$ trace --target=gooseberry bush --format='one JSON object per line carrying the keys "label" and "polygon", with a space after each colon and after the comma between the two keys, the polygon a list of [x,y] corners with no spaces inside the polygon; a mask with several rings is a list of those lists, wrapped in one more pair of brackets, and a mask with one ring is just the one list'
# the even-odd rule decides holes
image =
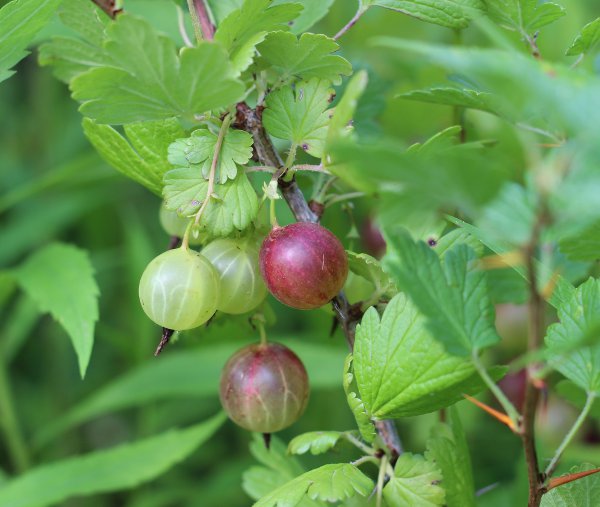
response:
{"label": "gooseberry bush", "polygon": [[[11,0],[0,11],[0,80],[7,80],[33,43],[40,66],[48,67],[77,105],[83,133],[100,158],[153,197],[138,212],[163,229],[161,247],[141,255],[132,206],[107,191],[107,203],[121,211],[131,258],[143,256],[145,265],[134,274],[138,301],[116,302],[128,316],[143,312],[148,319],[128,331],[111,328],[97,310],[102,301],[87,251],[63,242],[42,246],[2,272],[0,305],[20,323],[28,314],[50,313],[70,336],[82,378],[91,363],[96,323],[122,349],[135,349],[140,365],[40,424],[21,427],[9,375],[10,362],[25,338],[7,338],[0,369],[0,423],[3,439],[0,507],[56,505],[73,497],[85,497],[95,505],[249,505],[257,507],[318,507],[334,504],[348,507],[600,506],[600,485],[596,397],[600,396],[600,83],[597,50],[600,34],[599,6],[571,6],[578,15],[567,25],[569,6],[542,0],[207,0],[171,1]],[[153,416],[139,416],[140,440],[67,458],[62,449],[44,454],[60,435],[108,414],[151,404],[161,413],[158,434],[147,436]],[[168,482],[186,458],[207,463],[219,470],[206,482],[195,471]],[[232,476],[248,496],[241,504],[227,496]],[[234,463],[227,453],[246,448],[246,431],[252,433],[249,455]],[[170,420],[170,408],[177,399],[195,400]],[[218,431],[227,424],[231,439],[218,445]],[[157,487],[137,496],[134,490],[146,482]],[[12,302],[19,287],[28,303]],[[37,186],[16,193],[33,196]],[[0,201],[4,211],[14,196]],[[156,351],[142,335],[158,342]]]}

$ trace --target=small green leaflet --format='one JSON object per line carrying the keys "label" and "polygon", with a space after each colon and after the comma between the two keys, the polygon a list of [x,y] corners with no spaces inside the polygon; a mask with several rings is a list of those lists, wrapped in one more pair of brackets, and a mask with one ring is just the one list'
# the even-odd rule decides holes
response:
{"label": "small green leaflet", "polygon": [[113,62],[110,66],[93,68],[74,78],[71,83],[73,98],[82,102],[80,109],[82,113],[100,123],[121,124],[139,121],[156,120],[177,116],[192,118],[207,111],[228,106],[243,97],[244,85],[233,77],[233,72],[226,53],[218,44],[203,43],[193,48],[183,48],[178,54],[174,42],[166,36],[160,35],[144,20],[122,13],[107,29],[107,40],[104,47]]}
{"label": "small green leaflet", "polygon": [[331,54],[340,49],[336,41],[322,34],[303,33],[299,39],[293,34],[288,32],[278,31],[270,33],[258,47],[260,54],[274,69],[284,82],[293,77],[308,80],[313,77],[327,80],[335,84],[341,84],[341,76],[351,75],[352,68],[349,62],[340,56]]}
{"label": "small green leaflet", "polygon": [[[551,490],[542,497],[541,507],[597,507],[600,503],[600,474],[594,474],[560,486]],[[568,472],[572,474],[597,468],[593,465],[589,464],[584,464],[573,468]]]}
{"label": "small green leaflet", "polygon": [[94,270],[86,252],[70,245],[55,243],[38,250],[26,259],[14,272],[16,279],[25,292],[36,302],[42,312],[48,312],[62,325],[69,335],[78,358],[80,374],[84,378],[91,355],[94,338],[94,327],[98,317],[98,298],[99,292],[94,277]]}
{"label": "small green leaflet", "polygon": [[0,83],[14,74],[11,68],[28,54],[26,48],[38,32],[44,27],[54,14],[62,0],[14,0],[4,5],[0,11]]}
{"label": "small green leaflet", "polygon": [[415,305],[401,292],[389,302],[381,319],[374,307],[368,309],[356,330],[353,367],[358,390],[368,412],[377,419],[394,418],[421,415],[449,406],[463,399],[463,393],[477,393],[485,388],[470,360],[449,354],[427,329],[427,320],[418,312]]}
{"label": "small green leaflet", "polygon": [[374,441],[375,437],[375,431],[373,423],[363,401],[356,395],[357,387],[353,371],[353,355],[349,354],[345,361],[344,368],[343,385],[348,404],[355,418],[359,430],[362,437],[365,441],[370,443]]}
{"label": "small green leaflet", "polygon": [[[247,228],[256,217],[258,212],[258,198],[245,173],[242,172],[234,179],[222,184],[216,184],[213,195],[209,196],[210,201],[203,213],[199,223],[201,228],[206,230],[209,236],[214,237],[227,236],[236,230],[241,231]],[[203,201],[207,198],[208,183],[196,168],[178,168],[165,173],[163,194],[166,208],[177,212],[182,216],[190,216],[198,211]]]}
{"label": "small green leaflet", "polygon": [[324,453],[334,448],[340,439],[344,437],[344,433],[336,431],[316,431],[299,435],[292,439],[288,446],[288,452],[291,454],[304,454],[310,451],[311,454],[315,455]]}
{"label": "small green leaflet", "polygon": [[598,18],[593,21],[585,25],[566,53],[567,56],[573,56],[588,53],[600,42],[600,18]]}
{"label": "small green leaflet", "polygon": [[555,3],[535,0],[484,0],[488,10],[489,15],[503,27],[524,34],[530,34],[534,31],[555,21],[566,14],[565,8]]}
{"label": "small green leaflet", "polygon": [[558,311],[559,322],[552,325],[548,328],[545,340],[547,346],[553,354],[549,359],[550,365],[587,392],[592,392],[600,397],[600,344],[596,343],[581,347],[577,350],[569,353],[564,353],[564,349],[578,342],[582,342],[587,338],[591,331],[597,331],[600,320],[600,280],[591,278],[575,290],[575,294],[569,301],[559,306]]}
{"label": "small green leaflet", "polygon": [[427,443],[427,451],[425,455],[428,460],[436,464],[444,478],[443,484],[445,492],[445,506],[450,507],[475,507],[475,488],[471,461],[465,435],[456,406],[448,409],[449,423],[439,423],[432,427],[430,437]]}
{"label": "small green leaflet", "polygon": [[445,498],[444,489],[438,485],[442,480],[442,474],[435,464],[426,460],[423,456],[404,453],[399,458],[394,468],[394,475],[383,489],[383,496],[389,507],[433,507],[445,505]]}
{"label": "small green leaflet", "polygon": [[42,507],[59,504],[71,497],[89,496],[110,492],[130,489],[158,477],[191,454],[215,433],[225,420],[225,414],[221,413],[211,419],[184,430],[170,430],[162,434],[133,443],[91,453],[38,467],[4,484],[0,490],[0,505],[15,507]]}
{"label": "small green leaflet", "polygon": [[305,496],[311,499],[332,502],[342,501],[357,495],[365,497],[370,494],[374,486],[373,481],[352,464],[346,463],[339,464],[328,464],[303,474],[266,495],[253,505],[253,507],[296,507]]}
{"label": "small green leaflet", "polygon": [[496,344],[500,339],[495,330],[494,317],[494,310],[488,294],[485,271],[477,268],[476,264],[477,256],[467,245],[458,245],[446,253],[443,263],[432,249],[423,242],[415,243],[406,232],[400,232],[388,235],[388,247],[396,253],[388,264],[389,271],[403,289],[427,318],[427,325],[434,337],[442,343],[451,354],[470,355],[475,351]]}
{"label": "small green leaflet", "polygon": [[294,3],[287,3],[279,5],[272,5],[274,0],[245,0],[241,7],[233,11],[222,21],[217,30],[214,38],[226,49],[230,56],[237,75],[245,70],[251,63],[253,59],[256,45],[263,41],[268,32],[279,30],[289,30],[289,23],[297,17],[302,9],[302,5]]}
{"label": "small green leaflet", "polygon": [[326,137],[330,114],[327,109],[333,92],[328,81],[314,78],[309,81],[297,83],[294,88],[286,86],[272,93],[267,97],[265,110],[263,114],[263,123],[269,134],[277,138],[288,140],[313,156],[321,157]]}
{"label": "small green leaflet", "polygon": [[[169,148],[169,163],[179,168],[193,168],[201,172],[204,178],[208,180],[217,142],[218,135],[207,128],[203,128],[193,131],[190,137],[176,140]],[[246,165],[252,156],[252,137],[246,131],[229,129],[226,134],[219,152],[215,178],[216,183],[224,183],[230,179],[235,179],[238,172],[237,165]]]}
{"label": "small green leaflet", "polygon": [[82,124],[85,135],[103,159],[121,173],[147,188],[157,195],[161,195],[164,173],[172,168],[167,159],[168,146],[174,141],[185,134],[177,119],[172,118],[158,121],[128,124],[125,128],[127,139],[109,125],[98,124],[88,118],[84,118]]}
{"label": "small green leaflet", "polygon": [[374,6],[379,6],[394,10],[422,20],[428,22],[451,28],[455,28],[462,29],[467,27],[471,19],[484,11],[484,7],[481,0],[363,0],[363,4],[367,7]]}
{"label": "small green leaflet", "polygon": [[377,293],[381,295],[393,295],[397,293],[395,285],[388,274],[383,270],[380,264],[376,259],[369,255],[364,253],[358,253],[347,251],[349,268],[352,272],[362,277],[372,283]]}
{"label": "small green leaflet", "polygon": [[86,0],[71,0],[63,3],[59,12],[59,16],[63,24],[75,32],[80,37],[54,37],[48,42],[40,46],[39,55],[39,61],[42,66],[51,65],[56,77],[67,84],[76,76],[93,67],[111,66],[111,59],[102,46],[106,36],[105,29],[110,19],[96,8],[93,2]]}

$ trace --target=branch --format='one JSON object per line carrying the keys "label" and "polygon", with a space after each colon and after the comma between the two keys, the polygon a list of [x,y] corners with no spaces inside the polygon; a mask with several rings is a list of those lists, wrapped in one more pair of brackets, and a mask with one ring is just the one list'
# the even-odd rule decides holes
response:
{"label": "branch", "polygon": [[202,39],[209,41],[213,40],[215,31],[215,28],[211,21],[209,12],[205,2],[205,0],[188,0],[188,4],[197,39],[200,41]]}
{"label": "branch", "polygon": [[116,8],[116,0],[92,0],[99,8],[107,14],[110,18],[115,19],[117,15],[124,10],[120,8]]}
{"label": "branch", "polygon": [[339,39],[342,36],[352,28],[366,11],[366,8],[359,4],[359,8],[353,17],[333,38],[335,40]]}

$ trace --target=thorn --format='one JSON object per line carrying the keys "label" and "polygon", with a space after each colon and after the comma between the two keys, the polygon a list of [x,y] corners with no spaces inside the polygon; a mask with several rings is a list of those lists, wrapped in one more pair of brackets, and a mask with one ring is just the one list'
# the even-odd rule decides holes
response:
{"label": "thorn", "polygon": [[545,492],[549,491],[557,487],[591,475],[600,472],[600,468],[574,473],[572,473],[555,478],[549,480],[548,486],[545,488]]}
{"label": "thorn", "polygon": [[154,356],[158,356],[162,351],[167,344],[174,333],[174,330],[166,328],[162,328],[162,336],[160,341],[154,353]]}
{"label": "thorn", "polygon": [[512,431],[516,433],[518,432],[514,421],[507,415],[501,412],[490,407],[482,402],[466,394],[462,394],[466,399],[474,404],[495,418],[499,421],[508,426]]}
{"label": "thorn", "polygon": [[263,433],[262,435],[266,449],[268,450],[270,449],[271,439],[272,434],[270,433]]}

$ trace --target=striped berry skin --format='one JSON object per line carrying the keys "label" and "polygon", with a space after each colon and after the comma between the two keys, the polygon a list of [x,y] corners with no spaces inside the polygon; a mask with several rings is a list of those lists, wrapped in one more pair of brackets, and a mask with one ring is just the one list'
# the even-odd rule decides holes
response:
{"label": "striped berry skin", "polygon": [[297,309],[311,309],[320,307],[331,301],[342,288],[348,275],[348,262],[346,253],[342,244],[331,232],[320,225],[306,222],[298,222],[286,226],[274,228],[264,241],[260,253],[260,266],[262,275],[270,292],[282,303]]}
{"label": "striped berry skin", "polygon": [[263,344],[255,344],[242,348],[229,359],[222,373],[220,387],[220,398],[224,409],[232,420],[241,427],[250,431],[265,433],[271,433],[284,429],[298,420],[306,408],[309,396],[309,386],[307,373],[300,359],[289,348],[277,343],[267,343]]}
{"label": "striped berry skin", "polygon": [[239,240],[231,239],[217,239],[209,244],[202,250],[202,254],[210,261],[219,273],[220,277],[220,294],[217,305],[217,310],[230,314],[242,314],[250,311],[257,307],[265,298],[268,291],[260,274],[258,262],[259,252],[258,245],[250,239]]}
{"label": "striped berry skin", "polygon": [[219,275],[210,262],[199,253],[182,248],[178,248],[163,253],[151,261],[142,275],[139,288],[139,295],[142,308],[150,319],[162,327],[179,331],[195,328],[208,321],[217,309],[217,302],[219,295]]}

